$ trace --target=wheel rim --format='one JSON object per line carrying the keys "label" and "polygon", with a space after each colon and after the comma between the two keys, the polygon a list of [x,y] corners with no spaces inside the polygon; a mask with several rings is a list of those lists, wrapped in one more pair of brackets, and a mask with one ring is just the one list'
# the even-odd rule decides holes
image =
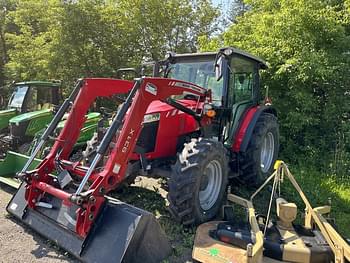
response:
{"label": "wheel rim", "polygon": [[222,169],[220,163],[216,160],[212,160],[206,167],[204,171],[204,173],[201,180],[201,185],[200,189],[199,196],[200,205],[203,210],[208,210],[214,206],[220,193],[222,181]]}
{"label": "wheel rim", "polygon": [[264,173],[268,172],[271,166],[273,160],[274,154],[274,143],[275,145],[274,138],[272,132],[268,132],[265,136],[262,143],[261,152],[261,169],[263,173]]}

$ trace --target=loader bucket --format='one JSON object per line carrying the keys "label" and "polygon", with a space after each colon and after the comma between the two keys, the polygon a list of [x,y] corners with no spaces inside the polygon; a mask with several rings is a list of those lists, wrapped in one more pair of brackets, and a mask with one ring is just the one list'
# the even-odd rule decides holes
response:
{"label": "loader bucket", "polygon": [[8,205],[7,211],[16,217],[41,235],[55,243],[83,262],[160,262],[171,254],[171,247],[166,237],[155,218],[151,213],[114,199],[108,198],[103,207],[100,214],[88,235],[85,239],[81,238],[72,231],[74,227],[74,206],[67,207],[58,199],[51,197],[50,203],[54,205],[52,209],[38,207],[34,210],[26,206],[27,202],[24,198],[25,188],[25,183],[23,183],[18,190]]}
{"label": "loader bucket", "polygon": [[[16,173],[20,171],[25,164],[29,158],[28,156],[14,152],[10,151],[8,151],[5,159],[0,160],[0,182],[4,183],[12,187],[17,188],[19,187],[20,183],[21,182],[13,178],[16,174]],[[42,161],[38,159],[34,159],[33,163],[31,164],[30,169],[33,169],[37,167],[37,165]]]}

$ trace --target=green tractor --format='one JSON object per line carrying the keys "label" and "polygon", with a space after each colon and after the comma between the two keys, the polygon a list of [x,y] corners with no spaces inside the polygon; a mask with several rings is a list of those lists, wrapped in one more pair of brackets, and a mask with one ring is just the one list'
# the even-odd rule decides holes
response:
{"label": "green tractor", "polygon": [[7,109],[0,111],[0,145],[0,158],[5,157],[8,150],[12,150],[24,153],[29,149],[30,144],[38,131],[43,130],[53,117],[53,111],[54,107],[59,105],[60,97],[60,83],[55,82],[33,81],[16,83],[15,83],[13,92],[8,103]]}
{"label": "green tractor", "polygon": [[[60,104],[61,99],[60,82],[33,81],[15,83],[12,95],[10,97],[7,108],[4,110],[0,111],[0,182],[8,184],[14,187],[18,187],[18,182],[12,179],[18,170],[23,166],[35,145],[37,140],[54,117],[55,108]],[[97,112],[92,112],[87,115],[87,120],[77,144],[75,148],[85,148],[86,143],[93,135],[96,131],[101,114]],[[63,120],[54,133],[59,133],[59,129],[65,124]],[[36,157],[41,158],[45,157],[45,150]],[[48,143],[47,149],[51,146]]]}

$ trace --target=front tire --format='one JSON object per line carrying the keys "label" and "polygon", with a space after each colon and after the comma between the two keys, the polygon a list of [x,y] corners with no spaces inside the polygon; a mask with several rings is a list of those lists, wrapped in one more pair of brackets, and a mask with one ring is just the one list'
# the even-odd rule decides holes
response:
{"label": "front tire", "polygon": [[257,122],[247,149],[246,152],[240,155],[240,176],[247,184],[255,186],[264,181],[273,171],[274,164],[278,156],[279,146],[279,129],[276,116],[269,113],[262,113]]}
{"label": "front tire", "polygon": [[216,216],[221,206],[222,201],[225,194],[228,178],[228,159],[227,152],[222,143],[209,139],[199,138],[201,139],[194,139],[189,143],[185,144],[183,151],[178,155],[178,159],[176,163],[172,168],[172,175],[168,182],[169,190],[168,196],[169,206],[171,212],[177,220],[185,225],[196,225],[208,221]]}

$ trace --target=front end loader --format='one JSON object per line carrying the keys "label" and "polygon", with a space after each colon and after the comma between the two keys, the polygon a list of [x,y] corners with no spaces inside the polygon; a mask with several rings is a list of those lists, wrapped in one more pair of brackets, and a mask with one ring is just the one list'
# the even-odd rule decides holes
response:
{"label": "front end loader", "polygon": [[[154,217],[149,213],[105,196],[116,187],[126,178],[129,164],[142,128],[145,114],[150,104],[154,101],[160,100],[164,101],[170,97],[186,93],[199,97],[201,102],[208,101],[207,90],[191,83],[175,80],[159,78],[143,78],[133,82],[108,79],[86,79],[79,81],[69,98],[65,101],[38,143],[36,148],[18,176],[23,182],[7,207],[7,211],[15,216],[40,234],[55,242],[76,257],[86,262],[137,262],[141,260],[145,262],[158,262],[166,257],[171,251],[169,244]],[[69,156],[83,126],[86,112],[97,97],[106,97],[121,92],[130,93],[119,110],[108,130],[105,134],[89,167],[81,166],[79,162],[74,163],[69,160]],[[47,157],[40,163],[36,169],[30,171],[29,168],[38,152],[69,108],[70,113],[61,132]],[[204,125],[210,120],[199,112],[188,109],[182,109],[196,118]],[[103,167],[99,166],[100,161],[107,157],[107,160]]]}

